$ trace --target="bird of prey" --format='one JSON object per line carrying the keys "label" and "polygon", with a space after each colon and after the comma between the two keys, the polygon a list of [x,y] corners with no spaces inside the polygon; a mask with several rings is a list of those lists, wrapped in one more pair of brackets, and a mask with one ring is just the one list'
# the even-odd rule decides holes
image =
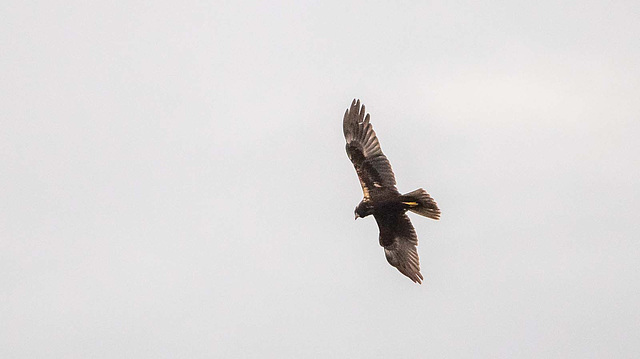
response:
{"label": "bird of prey", "polygon": [[350,107],[345,113],[343,121],[343,130],[346,141],[346,152],[354,166],[360,181],[364,197],[354,210],[355,219],[373,215],[379,227],[379,243],[384,249],[385,255],[389,263],[414,282],[421,283],[423,277],[420,272],[419,259],[416,247],[418,243],[416,232],[406,212],[410,211],[432,219],[438,220],[440,216],[440,211],[436,203],[424,189],[420,188],[403,195],[397,190],[394,173],[388,160],[381,150],[379,142],[370,122],[370,115],[365,113],[365,106],[360,104],[359,100],[354,99]]}

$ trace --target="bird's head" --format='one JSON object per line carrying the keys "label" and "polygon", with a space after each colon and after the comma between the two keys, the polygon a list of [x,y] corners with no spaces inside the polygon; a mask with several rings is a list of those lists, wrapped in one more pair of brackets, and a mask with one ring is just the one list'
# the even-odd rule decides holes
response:
{"label": "bird's head", "polygon": [[359,218],[363,218],[373,213],[373,208],[369,202],[362,200],[355,208],[354,213],[356,221]]}

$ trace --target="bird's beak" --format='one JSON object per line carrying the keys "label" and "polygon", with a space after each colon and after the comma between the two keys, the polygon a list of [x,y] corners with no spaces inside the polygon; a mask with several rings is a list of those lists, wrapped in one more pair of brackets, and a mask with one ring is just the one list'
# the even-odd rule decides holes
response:
{"label": "bird's beak", "polygon": [[355,214],[355,216],[354,220],[357,220],[359,218],[357,214]]}

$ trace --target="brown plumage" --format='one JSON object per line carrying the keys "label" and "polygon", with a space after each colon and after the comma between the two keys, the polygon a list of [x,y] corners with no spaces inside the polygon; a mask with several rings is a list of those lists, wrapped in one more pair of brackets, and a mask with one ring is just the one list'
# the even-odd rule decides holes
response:
{"label": "brown plumage", "polygon": [[343,129],[346,142],[346,151],[356,170],[363,192],[364,198],[355,209],[355,219],[373,215],[378,225],[380,233],[379,238],[380,245],[384,247],[385,255],[389,263],[415,282],[420,283],[423,279],[420,269],[419,259],[417,251],[418,239],[410,220],[405,212],[410,211],[434,219],[439,219],[440,211],[436,203],[424,189],[419,189],[403,195],[397,190],[395,177],[389,162],[381,150],[380,145],[372,126],[369,122],[370,118],[369,114],[365,114],[365,105],[360,106],[360,101],[354,99],[350,107],[345,113],[343,123]]}

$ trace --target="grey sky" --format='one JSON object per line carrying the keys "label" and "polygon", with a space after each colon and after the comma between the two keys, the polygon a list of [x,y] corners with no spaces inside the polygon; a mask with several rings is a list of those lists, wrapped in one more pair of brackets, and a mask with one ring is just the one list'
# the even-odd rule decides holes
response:
{"label": "grey sky", "polygon": [[[8,2],[2,5],[0,28],[0,189],[0,358],[199,358],[209,357],[302,358],[356,357],[369,358],[634,358],[640,356],[640,218],[640,47],[639,2],[631,1],[377,2],[61,2]],[[386,263],[373,218],[353,222],[353,209],[362,196],[354,170],[345,155],[341,118],[354,96],[363,100],[403,193],[423,186],[439,203],[443,219],[438,222],[410,215],[418,234],[424,285],[416,285]]]}

